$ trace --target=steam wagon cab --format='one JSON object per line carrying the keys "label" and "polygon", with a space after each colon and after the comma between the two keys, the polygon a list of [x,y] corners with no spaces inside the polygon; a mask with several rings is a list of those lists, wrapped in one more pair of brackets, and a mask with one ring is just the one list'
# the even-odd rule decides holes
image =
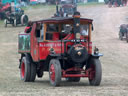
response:
{"label": "steam wagon cab", "polygon": [[18,52],[21,54],[20,65],[19,64],[21,80],[25,82],[35,81],[35,77],[41,77],[43,76],[43,72],[45,71],[49,72],[49,78],[51,85],[55,86],[59,86],[61,81],[61,78],[65,78],[68,81],[75,82],[79,82],[81,77],[86,77],[89,79],[90,85],[96,86],[100,85],[102,74],[101,64],[99,58],[102,55],[98,52],[98,48],[95,48],[94,53],[92,53],[92,44],[91,39],[92,21],[94,20],[84,18],[80,18],[80,13],[76,12],[73,17],[68,17],[64,18],[60,17],[31,22],[31,24],[29,25],[27,30],[23,34],[19,34],[19,48]]}

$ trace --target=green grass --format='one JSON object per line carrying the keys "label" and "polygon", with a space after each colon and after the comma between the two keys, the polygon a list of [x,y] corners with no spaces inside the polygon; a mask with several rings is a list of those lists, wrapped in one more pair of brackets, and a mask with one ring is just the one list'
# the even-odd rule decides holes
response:
{"label": "green grass", "polygon": [[2,24],[4,20],[0,20],[0,24]]}
{"label": "green grass", "polygon": [[47,8],[55,8],[55,5],[45,5],[40,4],[36,5],[30,5],[26,7],[22,7],[23,10],[34,9]]}
{"label": "green grass", "polygon": [[5,20],[0,20],[0,26],[3,25],[4,21]]}
{"label": "green grass", "polygon": [[92,2],[88,2],[90,3],[78,3],[78,6],[93,6],[100,5],[104,5],[104,3]]}
{"label": "green grass", "polygon": [[[36,5],[30,5],[26,7],[22,7],[23,10],[33,9],[46,8],[55,8],[56,5],[45,5],[40,4]],[[78,6],[93,6],[100,5],[104,5],[104,3],[92,2],[88,2],[90,3],[78,3]]]}

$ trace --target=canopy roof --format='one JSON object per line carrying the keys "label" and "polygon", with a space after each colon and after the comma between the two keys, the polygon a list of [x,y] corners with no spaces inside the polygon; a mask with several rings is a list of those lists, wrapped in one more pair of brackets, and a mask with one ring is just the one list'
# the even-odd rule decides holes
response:
{"label": "canopy roof", "polygon": [[[39,22],[46,23],[73,23],[73,19],[75,18],[71,17],[56,17],[54,18],[45,19],[43,20],[33,21],[33,23]],[[93,20],[91,19],[84,18],[80,18],[80,23],[87,23],[91,24]]]}

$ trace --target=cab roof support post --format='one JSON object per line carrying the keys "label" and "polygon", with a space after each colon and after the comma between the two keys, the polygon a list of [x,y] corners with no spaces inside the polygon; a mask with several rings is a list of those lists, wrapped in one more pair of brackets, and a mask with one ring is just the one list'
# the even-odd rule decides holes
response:
{"label": "cab roof support post", "polygon": [[45,22],[43,26],[44,26],[44,39],[43,39],[45,42],[46,38],[46,37],[47,25]]}
{"label": "cab roof support post", "polygon": [[89,24],[89,42],[91,42],[91,34],[92,24]]}

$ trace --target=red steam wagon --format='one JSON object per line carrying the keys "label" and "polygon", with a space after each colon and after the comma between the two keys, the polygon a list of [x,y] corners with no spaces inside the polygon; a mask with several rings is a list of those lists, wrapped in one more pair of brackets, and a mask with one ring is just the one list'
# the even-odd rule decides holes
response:
{"label": "red steam wagon", "polygon": [[21,79],[25,82],[31,82],[35,81],[35,77],[42,77],[44,72],[45,71],[49,72],[49,78],[51,85],[55,86],[59,86],[61,81],[61,78],[65,78],[68,81],[75,82],[79,82],[81,77],[87,77],[89,80],[90,85],[96,86],[100,85],[101,80],[102,76],[102,71],[101,64],[99,58],[103,54],[100,54],[98,48],[94,48],[94,52],[92,52],[91,32],[93,28],[92,24],[93,20],[92,19],[82,18],[81,19],[80,14],[79,12],[75,12],[73,16],[74,17],[58,17],[42,20],[29,22],[28,26],[26,28],[25,32],[19,34],[19,38],[18,51],[21,55],[19,68],[20,68],[20,73]]}

